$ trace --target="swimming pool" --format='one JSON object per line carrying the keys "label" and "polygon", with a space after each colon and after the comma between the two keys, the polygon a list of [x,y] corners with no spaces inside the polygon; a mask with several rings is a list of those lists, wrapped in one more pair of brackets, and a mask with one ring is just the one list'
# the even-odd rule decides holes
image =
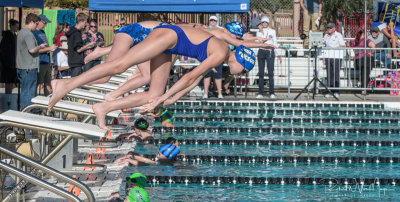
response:
{"label": "swimming pool", "polygon": [[153,129],[155,141],[147,145],[137,145],[134,151],[154,159],[159,146],[164,143],[167,137],[175,137],[180,141],[181,149],[187,156],[178,158],[174,166],[155,166],[129,167],[127,175],[134,172],[140,172],[148,176],[148,191],[152,200],[181,201],[220,201],[313,200],[364,200],[397,200],[400,195],[399,185],[400,181],[400,110],[391,108],[384,104],[370,103],[262,102],[216,102],[180,101],[168,109],[174,112],[176,117],[174,129],[162,128],[157,122]]}

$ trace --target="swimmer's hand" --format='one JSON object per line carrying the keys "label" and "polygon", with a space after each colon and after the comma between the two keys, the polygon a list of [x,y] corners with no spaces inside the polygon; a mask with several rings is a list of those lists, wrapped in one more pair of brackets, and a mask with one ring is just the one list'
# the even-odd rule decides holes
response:
{"label": "swimmer's hand", "polygon": [[162,103],[161,102],[160,97],[156,97],[158,98],[155,98],[151,100],[149,100],[149,103],[142,106],[144,107],[142,108],[145,112],[149,112],[153,110],[158,106]]}

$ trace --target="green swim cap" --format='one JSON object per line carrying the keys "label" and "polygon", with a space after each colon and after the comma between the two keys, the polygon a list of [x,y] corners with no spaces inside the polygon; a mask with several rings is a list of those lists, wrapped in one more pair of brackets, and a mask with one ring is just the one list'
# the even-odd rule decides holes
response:
{"label": "green swim cap", "polygon": [[142,188],[138,187],[131,188],[128,194],[127,197],[128,198],[130,202],[150,202],[148,194],[146,190]]}
{"label": "green swim cap", "polygon": [[140,118],[136,120],[134,124],[135,128],[137,128],[141,130],[146,131],[148,129],[149,125],[148,121],[147,120],[143,118]]}
{"label": "green swim cap", "polygon": [[140,173],[135,173],[131,175],[127,178],[127,180],[125,181],[132,183],[133,183],[142,188],[145,187],[147,179],[147,177]]}
{"label": "green swim cap", "polygon": [[160,107],[160,109],[162,112],[160,116],[160,119],[168,122],[172,123],[172,121],[173,121],[175,117],[173,113],[167,110],[163,110],[165,109],[162,107]]}

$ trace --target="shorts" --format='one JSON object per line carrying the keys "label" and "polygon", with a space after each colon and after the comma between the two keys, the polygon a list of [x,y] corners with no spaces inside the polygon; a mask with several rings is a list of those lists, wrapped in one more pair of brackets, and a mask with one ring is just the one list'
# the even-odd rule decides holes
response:
{"label": "shorts", "polygon": [[212,78],[217,79],[221,79],[222,77],[222,72],[223,64],[220,65],[216,67],[215,66],[215,70],[218,72],[215,72],[211,69],[205,76],[204,78],[214,77]]}
{"label": "shorts", "polygon": [[51,65],[47,63],[48,64],[44,63],[39,65],[39,68],[37,84],[50,84],[51,82],[51,71],[52,73]]}

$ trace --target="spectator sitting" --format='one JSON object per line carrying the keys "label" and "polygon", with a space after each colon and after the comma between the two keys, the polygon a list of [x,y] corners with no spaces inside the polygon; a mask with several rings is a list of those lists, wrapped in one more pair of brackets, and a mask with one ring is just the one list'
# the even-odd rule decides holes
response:
{"label": "spectator sitting", "polygon": [[[369,77],[371,69],[371,63],[374,61],[370,50],[365,51],[361,49],[354,50],[355,54],[354,58],[355,60],[355,69],[360,71],[360,83],[362,88],[366,88],[369,81]],[[351,47],[364,48],[364,39],[365,35],[363,30],[359,30],[357,34],[355,40],[350,41],[350,45]],[[367,41],[367,47],[370,48],[375,48],[375,46],[374,42],[369,39]],[[366,59],[366,66],[364,66],[364,57],[368,57]],[[366,94],[366,91],[363,91],[363,94]]]}
{"label": "spectator sitting", "polygon": [[[382,33],[380,31],[378,27],[374,27],[371,32],[371,35],[368,36],[368,39],[374,42],[377,49],[378,48],[391,48],[391,45],[389,39]],[[374,54],[374,58],[384,63],[385,68],[388,68],[389,64],[391,64],[391,55],[390,51],[380,49],[382,50],[377,50]]]}
{"label": "spectator sitting", "polygon": [[57,76],[60,78],[70,78],[71,76],[71,70],[68,64],[68,46],[67,42],[62,42],[62,44],[56,56],[56,65],[58,73]]}

